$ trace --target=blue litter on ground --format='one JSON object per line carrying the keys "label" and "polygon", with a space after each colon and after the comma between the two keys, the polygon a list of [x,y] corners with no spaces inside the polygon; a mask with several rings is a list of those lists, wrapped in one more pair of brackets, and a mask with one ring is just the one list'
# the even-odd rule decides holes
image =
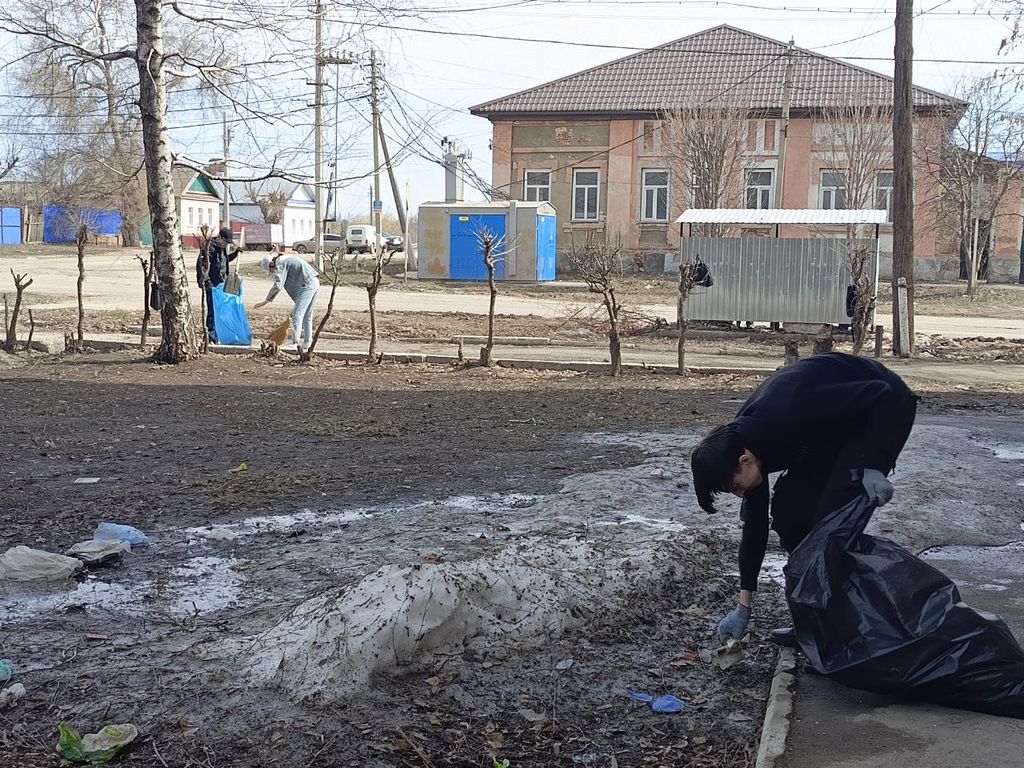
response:
{"label": "blue litter on ground", "polygon": [[655,698],[649,694],[627,690],[626,694],[631,698],[651,705],[652,710],[659,713],[677,713],[682,712],[685,708],[685,702],[672,695],[663,695]]}

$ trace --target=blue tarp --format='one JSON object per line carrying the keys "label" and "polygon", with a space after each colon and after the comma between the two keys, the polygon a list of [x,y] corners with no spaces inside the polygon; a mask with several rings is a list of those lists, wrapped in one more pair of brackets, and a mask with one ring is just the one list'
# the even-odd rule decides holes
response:
{"label": "blue tarp", "polygon": [[87,226],[90,234],[94,236],[115,237],[121,233],[122,219],[120,212],[116,210],[105,210],[54,205],[43,206],[43,239],[45,243],[74,243],[76,232],[83,223]]}

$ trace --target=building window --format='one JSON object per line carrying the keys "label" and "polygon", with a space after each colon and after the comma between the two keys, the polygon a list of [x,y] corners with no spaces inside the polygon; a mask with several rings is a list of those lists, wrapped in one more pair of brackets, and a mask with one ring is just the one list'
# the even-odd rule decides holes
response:
{"label": "building window", "polygon": [[197,209],[198,213],[198,223],[199,227],[202,227],[204,223],[204,210],[201,206]]}
{"label": "building window", "polygon": [[642,169],[642,197],[641,222],[666,222],[668,218],[669,172],[664,169]]}
{"label": "building window", "polygon": [[599,192],[600,170],[591,170],[573,169],[573,212],[572,219],[576,221],[599,221]]}
{"label": "building window", "polygon": [[194,211],[193,207],[188,207],[188,224],[190,228],[194,226]]}
{"label": "building window", "polygon": [[887,211],[888,216],[891,221],[892,217],[893,191],[894,187],[892,170],[876,173],[875,184],[875,208]]}
{"label": "building window", "polygon": [[745,196],[745,209],[768,209],[772,207],[773,182],[773,171],[769,169],[755,169],[746,171]]}
{"label": "building window", "polygon": [[551,175],[551,171],[546,171],[526,170],[524,177],[524,200],[534,202],[542,202],[550,201],[551,183],[550,179]]}
{"label": "building window", "polygon": [[821,209],[843,210],[847,209],[846,194],[846,174],[839,171],[822,171],[820,188],[821,192]]}

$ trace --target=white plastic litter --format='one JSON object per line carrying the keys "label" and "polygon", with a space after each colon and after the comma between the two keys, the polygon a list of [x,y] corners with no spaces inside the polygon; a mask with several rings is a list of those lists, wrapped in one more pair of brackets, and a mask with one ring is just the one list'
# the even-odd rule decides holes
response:
{"label": "white plastic litter", "polygon": [[114,540],[126,542],[133,546],[139,546],[148,545],[149,541],[145,534],[136,528],[128,525],[117,524],[108,522],[100,522],[93,535],[93,539],[98,540]]}
{"label": "white plastic litter", "polygon": [[124,541],[100,539],[93,539],[77,543],[68,550],[67,554],[80,560],[89,565],[104,565],[111,564],[121,559],[124,553],[131,553],[131,545]]}
{"label": "white plastic litter", "polygon": [[25,696],[27,692],[23,684],[16,683],[0,691],[0,709],[5,708]]}
{"label": "white plastic litter", "polygon": [[223,526],[218,526],[207,529],[195,530],[196,536],[212,541],[232,541],[239,537],[238,533],[230,528]]}
{"label": "white plastic litter", "polygon": [[84,566],[78,559],[31,548],[24,545],[18,545],[7,550],[0,558],[0,581],[5,580],[13,581],[54,580],[66,579]]}

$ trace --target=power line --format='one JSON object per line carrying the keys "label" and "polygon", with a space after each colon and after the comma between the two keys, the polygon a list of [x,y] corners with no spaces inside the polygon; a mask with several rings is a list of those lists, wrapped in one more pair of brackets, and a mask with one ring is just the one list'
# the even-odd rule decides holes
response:
{"label": "power line", "polygon": [[[391,24],[366,22],[365,26],[394,31],[404,31],[424,34],[515,42],[557,45],[593,49],[619,50],[637,53],[658,49],[668,49],[673,52],[736,57],[762,57],[765,53],[757,51],[720,50],[701,48],[687,48],[677,46],[670,42],[660,46],[642,47],[608,43],[595,43],[554,39],[499,35],[476,32],[467,32],[409,27]],[[1024,65],[1024,61],[980,59],[922,59],[914,59],[920,63],[975,64],[986,64],[1006,66]],[[842,56],[846,60],[873,61],[891,61],[891,57],[873,56]],[[815,53],[811,51],[796,49],[795,54],[805,57],[815,57]]]}

